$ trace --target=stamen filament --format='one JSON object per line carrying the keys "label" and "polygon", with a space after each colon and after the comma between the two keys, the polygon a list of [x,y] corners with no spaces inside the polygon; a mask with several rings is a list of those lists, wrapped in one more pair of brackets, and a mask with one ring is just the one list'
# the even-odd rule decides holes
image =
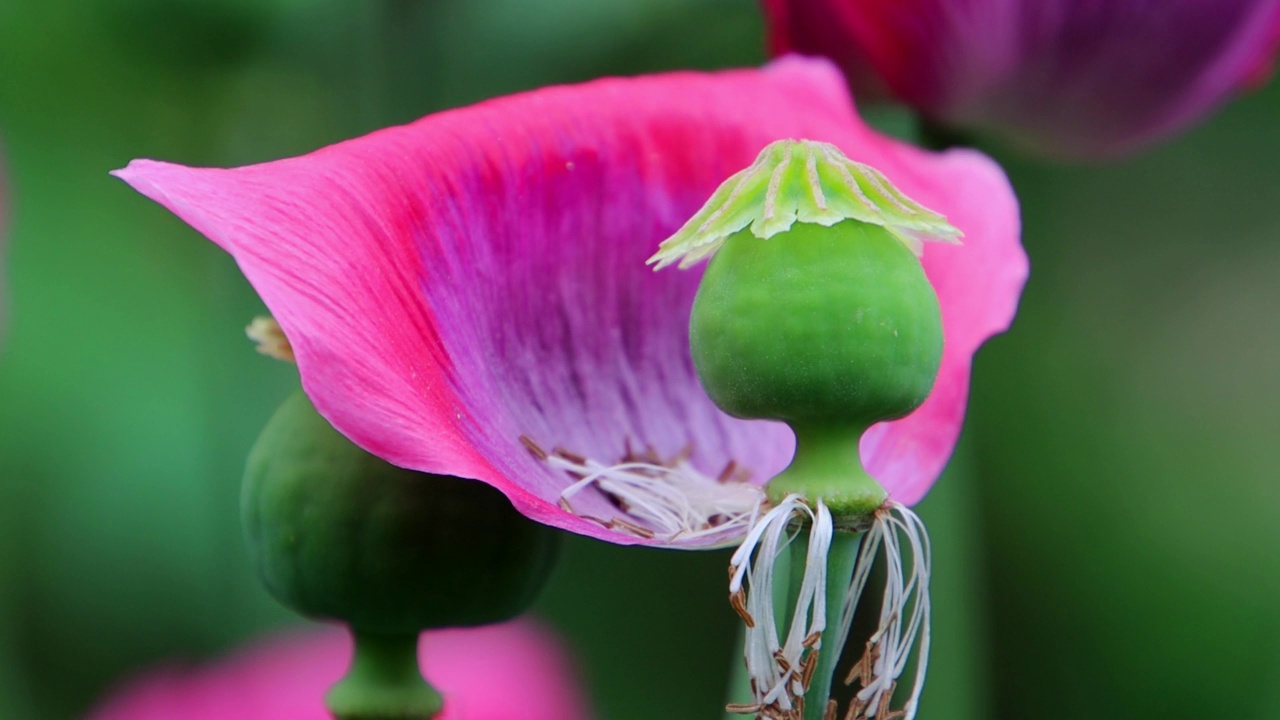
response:
{"label": "stamen filament", "polygon": [[[914,719],[927,668],[930,610],[928,587],[932,555],[924,525],[910,509],[889,502],[874,514],[870,529],[859,538],[834,531],[830,513],[821,499],[811,508],[799,495],[791,494],[759,518],[730,560],[730,592],[733,606],[755,622],[748,624],[744,651],[755,702],[748,706],[761,718],[801,719],[807,693],[816,718],[834,713],[828,701],[831,677],[877,557],[883,556],[887,569],[877,627],[845,682],[860,685],[845,720]],[[782,639],[774,596],[778,558],[801,534],[807,537],[802,570],[793,567],[794,602]],[[913,648],[917,648],[917,665],[908,701],[898,710],[892,710],[893,694]],[[828,638],[824,649],[829,590],[841,606],[836,638]],[[828,572],[838,587],[828,588]]]}
{"label": "stamen filament", "polygon": [[[712,536],[722,538],[725,544],[735,543],[752,527],[764,498],[763,491],[757,486],[738,480],[741,476],[732,466],[720,474],[727,479],[712,478],[700,473],[688,462],[686,453],[681,453],[666,464],[631,460],[610,466],[557,448],[554,452],[534,456],[577,479],[560,493],[560,505],[569,511],[613,529],[647,539],[657,539],[667,543],[696,540]],[[592,488],[608,499],[616,511],[611,517],[598,517],[577,512],[572,499]]]}
{"label": "stamen filament", "polygon": [[[877,630],[868,641],[865,652],[846,679],[847,685],[857,681],[861,688],[856,695],[859,711],[850,715],[852,719],[873,718],[888,711],[897,680],[905,668],[912,649],[918,645],[917,664],[910,697],[901,710],[903,720],[914,720],[928,664],[930,607],[928,588],[931,565],[931,550],[926,529],[920,519],[910,509],[896,503],[889,503],[876,514],[872,527],[863,538],[853,581],[846,599],[840,624],[842,636],[847,636],[860,598],[866,587],[875,558],[882,553],[886,563],[887,577],[880,605],[880,614]],[[910,552],[910,566],[904,562],[902,538],[906,539]]]}
{"label": "stamen filament", "polygon": [[[763,717],[800,717],[803,699],[812,677],[816,654],[820,652],[826,623],[827,558],[834,531],[830,512],[820,500],[813,509],[797,494],[787,496],[756,523],[731,559],[730,594],[746,594],[746,610],[756,622],[747,630],[745,653],[748,673]],[[808,527],[803,571],[784,639],[778,628],[778,613],[774,605],[775,565],[778,558],[802,532],[801,526]]]}

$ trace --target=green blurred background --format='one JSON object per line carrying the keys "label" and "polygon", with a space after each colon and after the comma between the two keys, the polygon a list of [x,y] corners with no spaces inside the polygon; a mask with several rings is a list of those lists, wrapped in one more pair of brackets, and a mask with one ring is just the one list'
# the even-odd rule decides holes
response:
{"label": "green blurred background", "polygon": [[[9,188],[9,333],[0,356],[0,719],[77,719],[116,682],[164,659],[210,657],[290,618],[260,591],[240,546],[237,506],[242,461],[259,428],[296,381],[293,368],[255,355],[241,329],[262,307],[227,255],[106,174],[136,156],[229,166],[295,154],[378,127],[498,94],[607,74],[754,64],[762,61],[762,21],[752,0],[0,0],[0,138]],[[1280,85],[1238,100],[1196,131],[1139,158],[1109,166],[1069,167],[1033,162],[993,147],[1019,191],[1033,273],[1015,329],[979,353],[966,440],[950,471],[923,506],[937,549],[935,649],[921,720],[1222,717],[1280,720],[1280,197]],[[602,720],[718,718],[736,628],[724,596],[724,555],[620,549],[574,538],[538,610],[571,642]]]}

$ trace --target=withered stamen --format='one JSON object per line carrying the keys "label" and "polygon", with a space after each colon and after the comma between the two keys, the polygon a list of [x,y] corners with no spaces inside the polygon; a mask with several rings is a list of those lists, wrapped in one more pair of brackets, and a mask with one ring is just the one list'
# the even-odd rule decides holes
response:
{"label": "withered stamen", "polygon": [[865,652],[853,666],[845,680],[846,685],[853,683],[856,678],[862,687],[866,687],[871,683],[874,676],[874,665],[879,656],[879,652],[877,644],[873,642],[867,642]]}
{"label": "withered stamen", "polygon": [[896,688],[896,683],[890,683],[888,689],[881,696],[876,712],[876,717],[880,720],[894,720],[905,715],[905,711],[890,711],[889,707],[892,700],[893,693]]}
{"label": "withered stamen", "polygon": [[549,455],[530,438],[526,435],[522,435],[518,438],[521,443],[532,455],[539,460],[544,461],[548,459]]}
{"label": "withered stamen", "polygon": [[556,456],[574,463],[578,465],[583,465],[587,464],[587,459],[580,455],[571,452],[557,445],[552,451],[552,455]]}
{"label": "withered stamen", "polygon": [[620,518],[615,518],[609,521],[608,526],[611,529],[620,529],[628,531],[640,537],[647,539],[653,539],[656,535],[650,530]]}
{"label": "withered stamen", "polygon": [[790,664],[786,659],[785,656],[781,650],[778,650],[773,653],[774,660],[781,669],[784,675],[789,673],[793,670]]}
{"label": "withered stamen", "polygon": [[670,459],[664,463],[665,466],[673,468],[689,460],[693,454],[694,448],[692,442],[688,442],[674,455]]}
{"label": "withered stamen", "polygon": [[737,470],[737,461],[730,459],[716,478],[717,482],[722,484],[728,482],[733,475]]}
{"label": "withered stamen", "polygon": [[812,678],[816,671],[818,658],[818,652],[810,652],[804,661],[801,676],[801,681],[803,688],[807,691],[811,683]]}
{"label": "withered stamen", "polygon": [[740,617],[748,628],[755,628],[755,621],[747,609],[745,594],[742,590],[729,594],[729,601],[731,606]]}
{"label": "withered stamen", "polygon": [[601,491],[601,494],[612,504],[618,509],[625,513],[630,513],[631,508],[630,504],[617,494],[606,491]]}

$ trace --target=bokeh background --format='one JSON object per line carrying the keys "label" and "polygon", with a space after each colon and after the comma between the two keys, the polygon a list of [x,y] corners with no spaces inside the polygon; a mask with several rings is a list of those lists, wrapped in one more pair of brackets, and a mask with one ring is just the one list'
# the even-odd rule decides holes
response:
{"label": "bokeh background", "polygon": [[[293,368],[255,355],[242,328],[262,307],[227,255],[106,174],[136,156],[231,166],[295,154],[372,129],[503,93],[608,74],[755,64],[763,60],[762,19],[749,0],[0,0],[0,144],[8,193],[8,335],[0,344],[0,719],[75,719],[120,680],[165,659],[211,657],[291,618],[261,591],[242,552],[237,508],[242,461],[259,428],[296,382]],[[993,146],[1020,194],[1033,273],[1015,328],[979,353],[966,438],[949,472],[922,507],[936,544],[935,649],[921,720],[1217,717],[1280,720],[1280,109],[1280,85],[1237,100],[1195,131],[1138,158],[1102,166],[1071,167],[1028,160]],[[718,718],[736,628],[724,596],[724,555],[620,549],[572,537],[560,568],[536,610],[571,643],[602,720]],[[904,116],[889,109],[876,117],[901,129]]]}

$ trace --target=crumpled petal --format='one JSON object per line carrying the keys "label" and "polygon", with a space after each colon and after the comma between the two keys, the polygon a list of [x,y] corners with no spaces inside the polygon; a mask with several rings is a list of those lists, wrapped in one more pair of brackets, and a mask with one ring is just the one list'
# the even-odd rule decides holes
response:
{"label": "crumpled petal", "polygon": [[[199,668],[168,667],[143,676],[121,689],[87,717],[93,720],[331,720],[322,700],[327,689],[343,675],[351,656],[351,638],[336,627],[317,631],[281,635],[261,640],[211,665]],[[587,706],[566,653],[552,633],[526,620],[498,625],[427,632],[418,645],[423,674],[446,698],[441,720],[586,720]]]}
{"label": "crumpled petal", "polygon": [[[558,506],[559,493],[574,480],[529,452],[559,448],[608,464],[648,446],[665,459],[689,449],[694,467],[714,478],[732,459],[761,484],[786,465],[793,445],[789,431],[774,423],[736,421],[717,410],[699,387],[688,350],[687,317],[701,271],[653,273],[644,263],[661,242],[693,214],[727,176],[749,165],[763,146],[782,137],[801,137],[833,142],[852,158],[876,167],[908,194],[950,218],[966,235],[965,246],[924,258],[930,274],[938,276],[946,331],[959,334],[944,357],[940,398],[915,417],[873,431],[867,465],[896,497],[901,488],[921,494],[942,467],[959,431],[971,354],[982,337],[1008,325],[1025,271],[1014,196],[999,168],[973,152],[927,153],[872,132],[856,117],[840,75],[827,62],[790,58],[758,70],[660,75],[549,88],[441,113],[296,158],[229,170],[190,168],[144,159],[116,174],[185,220],[233,255],[293,344],[304,387],[321,413],[358,445],[400,466],[482,480],[502,490],[529,518],[617,543],[657,542],[606,528]],[[576,511],[607,518],[620,512],[602,495],[573,502]],[[730,539],[707,536],[681,546],[716,545]]]}
{"label": "crumpled petal", "polygon": [[960,3],[941,0],[765,0],[773,51],[824,55],[840,63],[859,92],[887,91],[942,124],[1000,132],[1041,153],[1068,158],[1097,158],[1132,152],[1188,127],[1244,86],[1257,85],[1272,65],[1280,45],[1280,0],[1109,0],[1100,3],[1075,0],[982,0]]}

